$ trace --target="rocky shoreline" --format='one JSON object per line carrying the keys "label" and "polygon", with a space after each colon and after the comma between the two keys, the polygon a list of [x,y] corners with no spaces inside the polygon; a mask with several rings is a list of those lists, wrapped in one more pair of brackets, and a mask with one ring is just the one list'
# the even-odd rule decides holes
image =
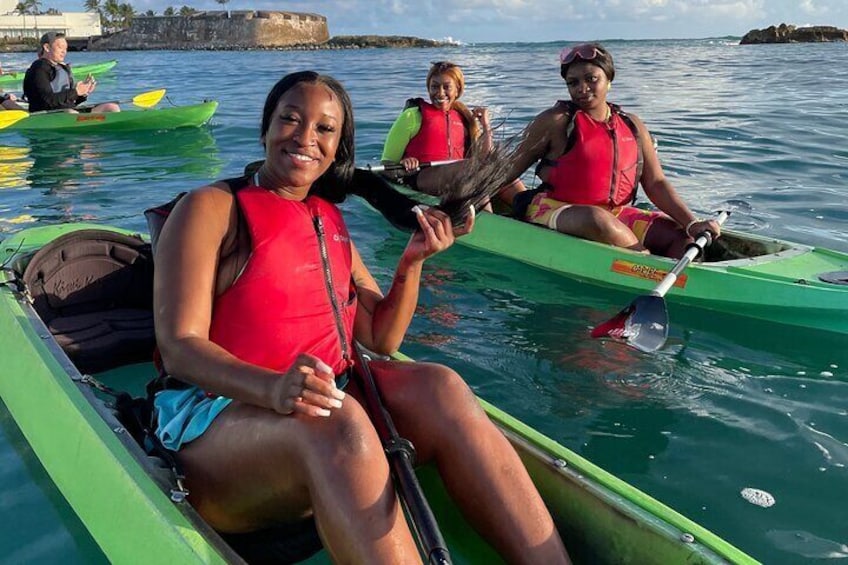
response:
{"label": "rocky shoreline", "polygon": [[841,29],[831,26],[815,26],[798,28],[793,25],[782,23],[778,26],[771,25],[767,28],[758,30],[754,29],[745,34],[740,41],[740,45],[752,44],[797,43],[842,42],[848,41],[848,30]]}
{"label": "rocky shoreline", "polygon": [[[363,36],[336,36],[323,43],[304,43],[281,46],[256,46],[252,47],[211,45],[199,42],[189,46],[159,46],[151,47],[142,50],[167,50],[187,51],[192,50],[215,51],[298,51],[385,48],[426,48],[455,46],[459,43],[404,36],[384,36],[367,35]],[[141,50],[143,49],[112,49],[116,50]]]}
{"label": "rocky shoreline", "polygon": [[[231,51],[264,50],[288,51],[358,49],[377,48],[428,48],[452,46],[459,45],[455,42],[434,40],[408,36],[349,35],[333,37],[323,43],[306,43],[284,46],[262,47],[247,47],[239,46],[225,47],[209,45],[199,42],[190,47],[182,46],[155,46],[143,50],[204,50]],[[0,52],[13,53],[32,52],[37,48],[29,44],[9,44],[0,44]],[[108,49],[112,50],[141,50],[143,49]],[[90,50],[100,50],[95,47]]]}

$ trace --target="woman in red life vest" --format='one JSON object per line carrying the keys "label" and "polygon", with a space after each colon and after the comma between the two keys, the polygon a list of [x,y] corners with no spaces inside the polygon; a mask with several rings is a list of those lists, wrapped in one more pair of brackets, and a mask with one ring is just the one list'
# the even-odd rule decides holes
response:
{"label": "woman in red life vest", "polygon": [[[219,181],[189,193],[175,206],[157,242],[154,298],[156,333],[166,371],[189,387],[156,394],[157,434],[184,466],[190,501],[213,527],[224,533],[248,532],[313,516],[323,543],[334,562],[408,564],[421,559],[393,487],[385,452],[360,400],[361,392],[353,382],[343,391],[352,360],[353,339],[380,355],[398,351],[417,304],[423,261],[453,244],[455,235],[449,219],[436,209],[418,213],[419,227],[404,249],[388,294],[383,295],[352,241],[337,205],[349,191],[354,165],[354,121],[349,97],[337,80],[311,72],[288,74],[273,87],[265,102],[260,137],[265,149],[265,162],[237,186]],[[371,370],[400,434],[414,443],[420,462],[433,462],[467,518],[509,562],[564,563],[568,558],[551,518],[513,448],[487,417],[460,376],[440,364],[372,361]]]}
{"label": "woman in red life vest", "polygon": [[[488,108],[482,107],[467,108],[459,99],[465,88],[465,77],[460,67],[450,62],[434,62],[425,78],[430,101],[418,98],[408,100],[405,108],[393,124],[385,141],[382,157],[383,164],[400,163],[410,175],[403,178],[403,182],[425,193],[437,193],[441,174],[435,169],[426,169],[419,171],[419,164],[447,160],[459,160],[465,158],[471,150],[488,151],[492,148],[492,130]],[[499,191],[499,197],[510,206],[515,194],[526,189],[520,179]]]}
{"label": "woman in red life vest", "polygon": [[[563,49],[560,55],[561,75],[565,80],[571,102],[560,101],[537,116],[528,127],[517,151],[512,177],[517,177],[539,160],[537,173],[544,183],[527,207],[524,216],[528,220],[565,233],[622,247],[673,257],[681,257],[689,243],[705,229],[720,236],[720,228],[716,221],[697,219],[679,196],[663,172],[648,129],[636,115],[624,113],[606,100],[615,74],[612,57],[600,44],[592,43]],[[649,199],[662,212],[652,212],[630,206],[640,183]]]}

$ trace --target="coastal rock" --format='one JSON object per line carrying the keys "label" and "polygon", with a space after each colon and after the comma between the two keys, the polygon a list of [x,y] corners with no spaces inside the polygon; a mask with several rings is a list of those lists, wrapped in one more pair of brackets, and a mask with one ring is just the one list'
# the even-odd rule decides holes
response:
{"label": "coastal rock", "polygon": [[816,26],[797,28],[793,25],[782,23],[778,26],[772,26],[759,30],[752,30],[745,34],[739,44],[787,43],[848,41],[848,31],[831,26]]}
{"label": "coastal rock", "polygon": [[331,48],[365,48],[369,47],[384,48],[438,47],[452,44],[446,41],[441,41],[405,36],[389,36],[363,35],[361,36],[335,36],[330,39],[327,46]]}

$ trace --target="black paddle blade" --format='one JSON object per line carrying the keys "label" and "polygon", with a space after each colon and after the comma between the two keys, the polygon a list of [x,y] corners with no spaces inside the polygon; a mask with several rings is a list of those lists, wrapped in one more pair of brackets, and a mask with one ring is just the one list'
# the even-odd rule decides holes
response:
{"label": "black paddle blade", "polygon": [[644,352],[652,352],[661,348],[667,339],[668,331],[668,316],[665,301],[662,297],[651,295],[637,297],[631,304],[609,320],[593,328],[590,336],[597,338],[607,337],[622,341],[634,348]]}

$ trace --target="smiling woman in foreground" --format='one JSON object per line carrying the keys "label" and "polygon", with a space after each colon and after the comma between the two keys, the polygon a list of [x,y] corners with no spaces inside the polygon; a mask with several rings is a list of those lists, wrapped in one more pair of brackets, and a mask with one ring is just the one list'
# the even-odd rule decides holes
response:
{"label": "smiling woman in foreground", "polygon": [[[348,193],[353,171],[354,124],[350,100],[341,85],[332,78],[305,71],[283,77],[267,95],[260,132],[266,159],[255,175],[198,188],[180,201],[165,226],[157,245],[154,304],[157,339],[167,374],[189,385],[157,393],[158,435],[185,467],[191,502],[214,528],[227,533],[246,532],[314,516],[322,540],[334,562],[409,563],[421,559],[393,488],[386,456],[360,400],[361,391],[347,380],[353,365],[353,340],[378,353],[389,354],[398,350],[416,307],[423,261],[453,244],[455,234],[448,216],[434,209],[418,213],[419,226],[404,250],[388,295],[383,295],[352,242],[336,204]],[[449,492],[469,520],[508,561],[515,563],[565,563],[569,560],[549,514],[515,451],[484,413],[464,381],[452,369],[434,364],[376,361],[370,365],[384,401],[401,435],[414,443],[420,462],[434,462]],[[473,226],[473,215],[466,220],[466,232]]]}

